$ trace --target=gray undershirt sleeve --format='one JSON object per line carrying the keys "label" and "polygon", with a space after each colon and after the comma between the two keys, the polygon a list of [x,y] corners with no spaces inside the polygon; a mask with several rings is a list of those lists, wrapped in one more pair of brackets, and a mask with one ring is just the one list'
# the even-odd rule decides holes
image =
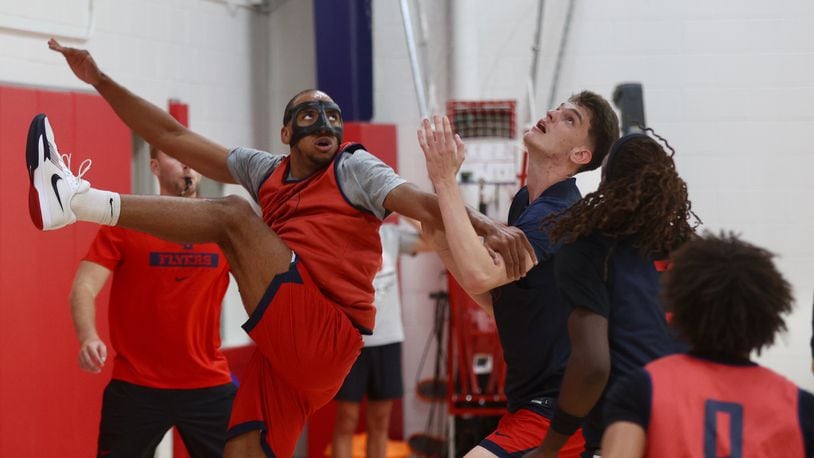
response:
{"label": "gray undershirt sleeve", "polygon": [[384,200],[392,190],[406,181],[395,173],[390,167],[376,157],[364,150],[358,150],[350,154],[345,154],[341,157],[337,167],[337,179],[342,192],[348,201],[355,206],[371,212],[380,219],[384,219],[389,213],[383,206]]}
{"label": "gray undershirt sleeve", "polygon": [[227,159],[227,164],[230,172],[237,182],[241,184],[250,194],[256,203],[257,202],[259,189],[262,184],[281,162],[285,156],[283,155],[276,155],[263,151],[241,147],[237,147],[231,151]]}

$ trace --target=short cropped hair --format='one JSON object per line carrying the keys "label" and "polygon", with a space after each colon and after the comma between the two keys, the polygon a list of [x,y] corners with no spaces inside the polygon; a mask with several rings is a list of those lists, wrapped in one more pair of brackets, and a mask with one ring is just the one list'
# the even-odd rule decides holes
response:
{"label": "short cropped hair", "polygon": [[592,158],[590,162],[581,166],[576,172],[590,171],[596,169],[601,165],[611,146],[620,137],[619,121],[615,112],[608,101],[596,93],[589,91],[583,91],[570,97],[569,102],[587,108],[591,114],[590,126],[588,133],[589,138],[593,145]]}
{"label": "short cropped hair", "polygon": [[306,89],[299,92],[292,97],[285,106],[283,122],[283,126],[287,125],[291,119],[291,115],[290,110],[294,107],[294,103],[297,98],[304,94],[314,92],[318,92],[318,89]]}

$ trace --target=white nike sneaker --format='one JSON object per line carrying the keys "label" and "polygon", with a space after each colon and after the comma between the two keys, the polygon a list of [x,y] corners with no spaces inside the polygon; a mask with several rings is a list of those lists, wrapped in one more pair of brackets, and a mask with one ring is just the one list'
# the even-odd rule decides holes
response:
{"label": "white nike sneaker", "polygon": [[26,159],[30,182],[29,195],[29,211],[31,219],[35,226],[43,231],[58,229],[76,221],[76,217],[70,206],[70,202],[75,194],[87,192],[90,187],[89,182],[80,178],[90,169],[91,161],[87,158],[80,166],[76,177],[70,170],[70,155],[64,155],[69,165],[66,165],[56,146],[52,129],[45,114],[39,114],[34,117],[29,128],[26,149]]}

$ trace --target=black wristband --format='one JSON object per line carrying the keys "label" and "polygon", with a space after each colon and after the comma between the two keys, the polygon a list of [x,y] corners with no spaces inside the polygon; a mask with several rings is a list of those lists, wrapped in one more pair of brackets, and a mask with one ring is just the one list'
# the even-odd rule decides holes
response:
{"label": "black wristband", "polygon": [[585,417],[577,417],[566,412],[557,406],[554,413],[553,418],[550,425],[550,429],[557,433],[568,436],[573,435],[581,426]]}

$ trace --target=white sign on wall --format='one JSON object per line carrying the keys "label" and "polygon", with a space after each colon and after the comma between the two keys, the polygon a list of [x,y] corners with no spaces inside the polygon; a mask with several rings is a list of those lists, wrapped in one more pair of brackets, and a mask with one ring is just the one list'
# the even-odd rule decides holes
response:
{"label": "white sign on wall", "polygon": [[30,0],[26,1],[6,0],[0,0],[0,29],[4,29],[39,34],[50,37],[86,40],[90,38],[95,24],[94,7],[94,0]]}

